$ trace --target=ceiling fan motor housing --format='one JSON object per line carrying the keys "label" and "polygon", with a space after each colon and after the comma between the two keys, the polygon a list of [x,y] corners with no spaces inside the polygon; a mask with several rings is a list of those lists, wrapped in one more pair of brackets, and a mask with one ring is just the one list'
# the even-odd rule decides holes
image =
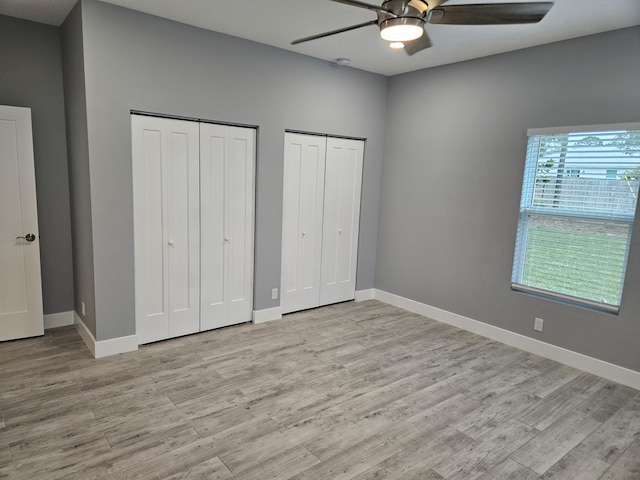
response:
{"label": "ceiling fan motor housing", "polygon": [[378,11],[378,24],[382,37],[388,41],[403,40],[405,39],[396,39],[392,37],[386,38],[383,32],[390,27],[403,26],[414,26],[423,29],[425,25],[425,16],[429,6],[421,0],[387,0],[383,2],[382,7],[385,11]]}
{"label": "ceiling fan motor housing", "polygon": [[425,14],[429,8],[426,2],[419,0],[387,0],[383,2],[381,7],[392,14],[388,14],[384,12],[378,11],[379,19],[380,21],[391,18],[400,17],[424,18]]}

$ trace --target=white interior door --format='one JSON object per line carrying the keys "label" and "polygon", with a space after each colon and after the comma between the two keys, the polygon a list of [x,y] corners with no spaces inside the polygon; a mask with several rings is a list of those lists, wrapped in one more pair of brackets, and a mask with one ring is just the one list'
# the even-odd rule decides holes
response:
{"label": "white interior door", "polygon": [[201,203],[201,329],[206,330],[250,321],[252,317],[253,301],[254,203],[255,129],[203,123],[200,127]]}
{"label": "white interior door", "polygon": [[357,257],[364,144],[362,140],[354,140],[329,137],[327,143],[324,199],[320,305],[330,304],[355,299]]}
{"label": "white interior door", "polygon": [[137,333],[140,344],[197,332],[200,328],[199,313],[199,256],[199,135],[197,123],[170,119],[132,115],[132,136],[134,203],[136,312]]}
{"label": "white interior door", "polygon": [[31,119],[30,109],[18,107],[0,106],[0,319],[0,340],[6,340],[36,336],[44,334],[39,243]]}
{"label": "white interior door", "polygon": [[297,134],[286,132],[285,139],[283,201],[282,268],[281,293],[281,312],[287,313],[319,306],[320,292],[320,277],[324,184],[326,137]]}

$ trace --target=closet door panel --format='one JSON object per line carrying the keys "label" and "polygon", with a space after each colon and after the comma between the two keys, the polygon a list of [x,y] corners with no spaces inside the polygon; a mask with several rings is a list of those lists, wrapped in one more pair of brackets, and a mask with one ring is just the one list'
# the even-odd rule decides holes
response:
{"label": "closet door panel", "polygon": [[192,122],[169,121],[167,137],[171,154],[167,156],[168,188],[167,194],[168,202],[168,236],[169,288],[169,337],[185,335],[199,331],[199,291],[200,285],[199,274],[199,151],[197,126]]}
{"label": "closet door panel", "polygon": [[208,124],[202,124],[200,129],[201,157],[201,237],[202,241],[201,290],[201,324],[203,331],[223,326],[227,317],[228,308],[226,303],[225,278],[228,267],[225,256],[225,182],[226,174],[225,159],[229,154],[229,143],[227,137],[228,127],[222,125]]}
{"label": "closet door panel", "polygon": [[302,144],[287,142],[285,153],[283,187],[283,226],[282,243],[283,247],[282,256],[282,282],[281,289],[283,309],[286,308],[285,301],[289,301],[296,292],[298,285],[298,265],[300,257],[300,218],[301,206],[299,202],[301,188],[300,177],[302,166]]}
{"label": "closet door panel", "polygon": [[143,172],[145,184],[144,208],[146,212],[143,232],[144,244],[143,250],[146,258],[146,270],[145,281],[141,284],[145,287],[146,304],[146,316],[158,316],[167,315],[168,311],[165,293],[165,285],[168,273],[164,238],[167,236],[163,213],[166,209],[166,202],[163,196],[161,142],[161,132],[156,130],[145,130],[143,134],[144,138],[144,157]]}
{"label": "closet door panel", "polygon": [[313,306],[317,303],[315,299],[319,290],[319,277],[318,277],[320,261],[322,236],[323,191],[325,160],[325,148],[324,139],[318,143],[311,143],[307,146],[303,160],[303,166],[301,178],[301,232],[300,236],[301,242],[301,261],[299,265],[300,269],[301,287],[303,293],[309,292],[309,298],[314,297]]}
{"label": "closet door panel", "polygon": [[147,125],[146,118],[133,116],[132,121],[132,143],[134,196],[135,264],[136,326],[139,343],[146,343],[169,337],[168,290],[167,286],[168,274],[166,241],[167,236],[165,219],[166,203],[162,161],[163,157],[162,150],[163,146],[161,125]]}
{"label": "closet door panel", "polygon": [[255,129],[212,124],[201,124],[201,220],[202,252],[201,279],[202,329],[206,330],[249,321],[252,317],[253,303],[253,247],[254,211]]}
{"label": "closet door panel", "polygon": [[226,220],[228,259],[229,311],[228,316],[230,323],[237,323],[246,322],[252,320],[253,296],[253,270],[254,186],[255,129],[229,127],[231,149],[229,159],[227,222]]}
{"label": "closet door panel", "polygon": [[320,291],[320,272],[325,159],[326,141],[325,137],[319,137],[287,133],[285,137],[286,146],[285,151],[283,207],[283,234],[281,304],[283,313],[315,307],[319,305]]}
{"label": "closet door panel", "polygon": [[324,305],[354,299],[355,293],[361,188],[364,142],[355,140],[328,138],[325,181],[325,200],[323,231],[320,304]]}
{"label": "closet door panel", "polygon": [[199,331],[199,241],[198,136],[197,127],[188,122],[141,116],[132,116],[132,150],[133,158],[136,310],[136,327],[139,343],[146,343]]}
{"label": "closet door panel", "polygon": [[338,285],[340,275],[339,268],[342,235],[337,234],[342,224],[341,218],[342,194],[341,184],[344,165],[344,156],[341,150],[336,151],[332,139],[328,139],[325,175],[324,205],[321,274],[322,290],[320,304],[331,303],[327,298],[327,290]]}

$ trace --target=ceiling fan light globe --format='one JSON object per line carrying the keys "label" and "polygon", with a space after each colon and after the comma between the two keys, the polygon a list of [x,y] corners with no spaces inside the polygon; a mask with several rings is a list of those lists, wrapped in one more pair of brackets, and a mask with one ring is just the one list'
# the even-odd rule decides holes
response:
{"label": "ceiling fan light globe", "polygon": [[400,49],[404,48],[404,43],[400,42],[392,42],[388,45],[393,49]]}
{"label": "ceiling fan light globe", "polygon": [[380,25],[380,34],[383,40],[393,42],[404,42],[414,40],[422,36],[424,31],[424,20],[417,18],[394,18],[383,21]]}

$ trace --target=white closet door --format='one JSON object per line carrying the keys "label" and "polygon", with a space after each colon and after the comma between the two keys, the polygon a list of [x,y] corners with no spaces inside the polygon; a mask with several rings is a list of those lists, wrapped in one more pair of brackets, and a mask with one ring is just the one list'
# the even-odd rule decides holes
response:
{"label": "white closet door", "polygon": [[201,124],[200,130],[201,170],[201,230],[202,252],[201,277],[201,329],[206,330],[250,321],[252,317],[253,301],[254,203],[255,129],[212,124]]}
{"label": "white closet door", "polygon": [[133,160],[136,302],[136,325],[139,344],[189,334],[199,331],[199,165],[198,124],[193,122],[132,115],[132,144]]}
{"label": "white closet door", "polygon": [[320,296],[320,275],[325,162],[326,137],[285,133],[285,142],[283,205],[281,309],[283,313],[318,307]]}
{"label": "white closet door", "polygon": [[362,174],[364,145],[363,141],[328,137],[327,144],[325,179],[323,228],[321,274],[320,305],[324,305],[354,299],[355,290]]}

